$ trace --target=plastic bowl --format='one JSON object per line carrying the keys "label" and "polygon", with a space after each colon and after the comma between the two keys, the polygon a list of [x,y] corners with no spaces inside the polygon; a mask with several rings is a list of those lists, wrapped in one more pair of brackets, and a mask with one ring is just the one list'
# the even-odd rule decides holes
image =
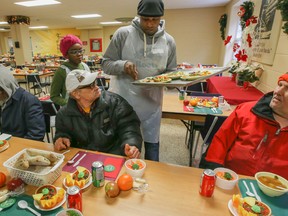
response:
{"label": "plastic bowl", "polygon": [[68,209],[64,209],[56,214],[56,216],[71,216],[69,215],[74,216],[83,216],[83,215],[79,210],[70,208]]}
{"label": "plastic bowl", "polygon": [[[130,159],[125,162],[125,166],[127,174],[131,175],[134,178],[141,178],[143,175],[146,168],[146,164],[145,161],[144,161],[140,159]],[[134,169],[132,168],[133,164],[135,166],[134,164],[138,164],[139,165],[140,163],[139,169]],[[142,164],[142,168],[141,166]]]}
{"label": "plastic bowl", "polygon": [[[217,177],[216,180],[216,186],[225,190],[232,190],[235,186],[238,181],[238,175],[233,171],[227,168],[221,168],[223,167],[214,169],[214,171]],[[223,173],[227,172],[230,173],[233,177],[235,179],[231,180],[227,180],[219,177],[217,175],[218,172],[225,172]]]}
{"label": "plastic bowl", "polygon": [[[284,178],[276,174],[269,172],[258,172],[255,174],[255,178],[257,181],[257,183],[262,192],[268,196],[273,197],[280,196],[288,192],[288,181]],[[279,189],[275,189],[271,187],[267,186],[258,180],[260,176],[265,176],[275,178],[273,177],[277,176],[279,180],[282,184],[286,186],[286,188],[285,190]]]}

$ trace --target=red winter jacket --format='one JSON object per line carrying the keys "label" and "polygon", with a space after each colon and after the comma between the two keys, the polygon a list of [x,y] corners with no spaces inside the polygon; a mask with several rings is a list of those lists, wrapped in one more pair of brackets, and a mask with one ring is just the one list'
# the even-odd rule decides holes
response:
{"label": "red winter jacket", "polygon": [[206,160],[208,162],[216,163],[233,170],[237,173],[240,174],[252,176],[259,171],[266,171],[275,173],[288,179],[288,127],[280,129],[280,125],[275,121],[272,114],[272,110],[269,106],[273,93],[271,92],[263,96],[258,102],[250,102],[239,105],[232,114],[228,117],[214,137],[207,153]]}

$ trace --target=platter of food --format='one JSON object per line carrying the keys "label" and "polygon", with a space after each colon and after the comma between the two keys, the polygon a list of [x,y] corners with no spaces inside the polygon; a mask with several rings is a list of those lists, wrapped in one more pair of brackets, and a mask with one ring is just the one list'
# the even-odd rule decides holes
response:
{"label": "platter of food", "polygon": [[5,151],[9,146],[9,142],[6,140],[0,140],[0,152]]}
{"label": "platter of food", "polygon": [[76,171],[72,173],[67,175],[66,178],[63,179],[63,184],[66,189],[69,187],[76,185],[77,186],[82,189],[86,189],[88,187],[92,184],[92,177],[90,171],[84,167],[80,166],[77,166],[77,170]]}
{"label": "platter of food", "polygon": [[138,80],[132,82],[133,85],[142,85],[157,86],[178,87],[183,87],[195,84],[200,82],[210,77],[224,72],[230,68],[228,67],[216,67],[218,68],[200,69],[192,69],[188,71],[184,70],[180,71],[180,70],[170,72],[155,76],[151,76]]}
{"label": "platter of food", "polygon": [[66,199],[66,193],[64,189],[59,187],[56,187],[52,185],[44,185],[38,188],[33,196],[34,202],[34,206],[38,209],[42,211],[50,211],[55,209],[61,206],[65,203]]}

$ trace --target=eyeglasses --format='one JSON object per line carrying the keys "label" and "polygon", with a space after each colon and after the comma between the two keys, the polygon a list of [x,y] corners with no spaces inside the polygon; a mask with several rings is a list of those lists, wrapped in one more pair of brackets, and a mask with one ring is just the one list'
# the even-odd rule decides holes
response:
{"label": "eyeglasses", "polygon": [[83,89],[88,88],[92,89],[97,86],[97,85],[96,81],[92,82],[91,84],[83,86],[78,87],[78,89]]}
{"label": "eyeglasses", "polygon": [[75,55],[79,55],[77,54],[82,55],[85,53],[85,49],[81,49],[79,50],[74,50],[68,51],[68,54]]}

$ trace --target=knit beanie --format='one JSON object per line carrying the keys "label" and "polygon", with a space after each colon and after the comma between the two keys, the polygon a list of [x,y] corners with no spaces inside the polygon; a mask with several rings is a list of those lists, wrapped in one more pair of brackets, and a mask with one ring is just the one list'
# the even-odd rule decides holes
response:
{"label": "knit beanie", "polygon": [[70,47],[77,43],[81,45],[82,45],[82,41],[76,36],[69,34],[65,36],[60,42],[60,50],[62,54],[66,59],[67,57],[67,53]]}
{"label": "knit beanie", "polygon": [[137,11],[138,13],[138,15],[146,17],[159,17],[164,15],[164,4],[162,0],[141,0],[138,5]]}
{"label": "knit beanie", "polygon": [[278,80],[278,85],[280,81],[284,81],[288,82],[288,73],[284,73],[286,74],[281,75]]}

